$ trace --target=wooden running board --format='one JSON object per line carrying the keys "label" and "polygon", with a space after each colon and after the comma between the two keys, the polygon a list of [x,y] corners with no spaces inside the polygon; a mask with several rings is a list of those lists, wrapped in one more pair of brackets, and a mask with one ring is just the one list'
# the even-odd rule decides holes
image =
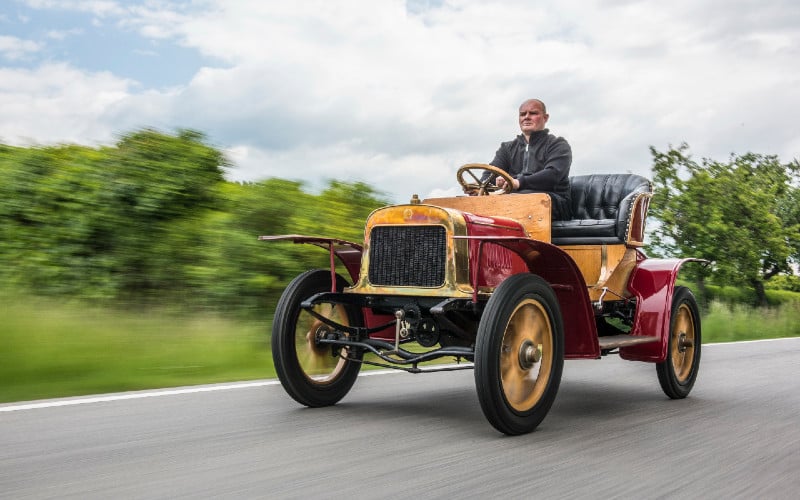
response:
{"label": "wooden running board", "polygon": [[623,334],[619,335],[599,337],[599,346],[601,350],[605,350],[636,345],[658,341],[660,337],[652,336],[635,336]]}

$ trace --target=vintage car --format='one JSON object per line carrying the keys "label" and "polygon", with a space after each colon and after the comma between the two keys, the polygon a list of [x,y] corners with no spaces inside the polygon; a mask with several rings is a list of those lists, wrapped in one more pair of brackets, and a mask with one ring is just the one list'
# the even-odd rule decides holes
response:
{"label": "vintage car", "polygon": [[559,389],[564,359],[597,359],[616,352],[623,359],[654,363],[660,385],[669,398],[686,398],[696,381],[701,353],[701,328],[697,303],[689,289],[675,284],[679,268],[690,259],[649,259],[642,251],[646,214],[652,192],[650,181],[634,174],[588,175],[571,177],[572,220],[551,222],[551,198],[543,193],[498,195],[494,182],[482,181],[484,171],[510,180],[505,172],[490,165],[469,164],[458,169],[458,183],[479,195],[419,200],[415,194],[409,203],[376,209],[367,219],[363,244],[333,238],[295,235],[261,236],[262,240],[314,244],[329,251],[330,269],[309,270],[292,280],[276,306],[271,342],[274,366],[287,394],[303,405],[318,407],[336,404],[352,388],[362,364],[396,368],[413,373],[473,368],[478,397],[485,417],[498,430],[511,436],[533,431],[548,413]]}

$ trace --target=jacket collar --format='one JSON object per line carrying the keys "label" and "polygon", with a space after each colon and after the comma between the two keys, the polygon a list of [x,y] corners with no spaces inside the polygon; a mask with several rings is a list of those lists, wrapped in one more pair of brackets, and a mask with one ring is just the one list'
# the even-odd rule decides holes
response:
{"label": "jacket collar", "polygon": [[[549,129],[546,128],[541,130],[533,132],[530,137],[530,144],[534,144],[549,134]],[[516,139],[523,147],[526,143],[525,138],[523,134],[519,134]]]}

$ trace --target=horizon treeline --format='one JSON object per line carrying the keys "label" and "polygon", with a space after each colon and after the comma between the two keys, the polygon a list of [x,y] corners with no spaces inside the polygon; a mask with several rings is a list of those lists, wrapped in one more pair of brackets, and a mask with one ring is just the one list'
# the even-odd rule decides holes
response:
{"label": "horizon treeline", "polygon": [[[297,234],[328,236],[362,243],[364,224],[371,211],[389,202],[368,184],[331,180],[319,194],[308,193],[303,182],[274,178],[256,182],[231,182],[223,176],[229,160],[198,131],[179,130],[171,134],[147,128],[123,134],[114,146],[92,147],[71,144],[65,145],[20,147],[0,144],[0,294],[37,296],[91,302],[96,305],[181,307],[260,316],[270,314],[288,281],[309,268],[329,266],[328,253],[310,245],[258,241],[258,235]],[[734,156],[727,162],[692,161],[686,145],[662,152],[652,149],[655,192],[649,216],[655,220],[650,252],[705,258],[712,263],[694,278],[712,285],[754,288],[758,304],[766,304],[765,287],[800,291],[800,279],[793,270],[800,261],[800,163],[783,164],[776,157],[750,154]]]}
{"label": "horizon treeline", "polygon": [[95,148],[77,145],[22,147],[0,145],[0,285],[5,293],[82,300],[117,306],[175,306],[262,315],[265,307],[271,310],[287,282],[306,268],[328,265],[328,253],[307,245],[259,242],[259,234],[308,234],[362,241],[364,222],[371,211],[387,202],[367,184],[330,181],[318,195],[306,192],[302,182],[274,179],[255,182],[231,182],[224,179],[224,168],[230,165],[222,152],[208,144],[203,133],[185,129],[169,135],[149,128],[124,134],[114,146]]}

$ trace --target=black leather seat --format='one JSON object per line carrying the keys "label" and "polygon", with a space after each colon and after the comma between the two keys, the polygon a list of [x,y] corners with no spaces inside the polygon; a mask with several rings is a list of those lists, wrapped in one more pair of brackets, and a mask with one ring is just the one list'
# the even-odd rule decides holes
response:
{"label": "black leather seat", "polygon": [[571,177],[571,194],[572,220],[553,220],[552,225],[552,243],[558,245],[589,245],[626,243],[626,239],[631,212],[635,199],[643,193],[652,193],[652,187],[648,179],[634,174],[596,174]]}

